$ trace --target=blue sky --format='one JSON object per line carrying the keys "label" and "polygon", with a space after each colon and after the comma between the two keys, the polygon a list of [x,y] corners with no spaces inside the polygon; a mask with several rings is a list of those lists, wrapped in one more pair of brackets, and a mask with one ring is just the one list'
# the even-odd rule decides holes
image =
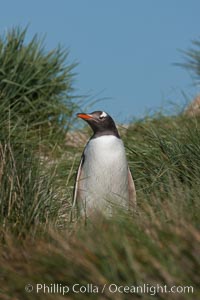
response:
{"label": "blue sky", "polygon": [[48,0],[38,1],[13,1],[9,0],[1,2],[0,21],[0,33],[16,25],[24,27],[29,23],[28,36],[32,37],[36,32],[42,36],[46,35],[45,44],[48,51],[59,44],[70,50],[69,62],[79,62],[76,71],[77,75],[74,84],[77,94],[88,95],[89,102],[101,98],[107,99],[94,104],[90,110],[106,110],[119,121],[126,122],[133,117],[138,118],[161,107],[168,107],[167,103],[172,102],[183,105],[186,101],[182,94],[183,91],[189,99],[199,92],[198,87],[194,87],[191,75],[186,70],[172,65],[177,62],[184,62],[183,55],[179,50],[187,50],[191,45],[192,40],[200,38],[200,0],[170,0],[166,1],[156,0],[64,0],[54,1]]}

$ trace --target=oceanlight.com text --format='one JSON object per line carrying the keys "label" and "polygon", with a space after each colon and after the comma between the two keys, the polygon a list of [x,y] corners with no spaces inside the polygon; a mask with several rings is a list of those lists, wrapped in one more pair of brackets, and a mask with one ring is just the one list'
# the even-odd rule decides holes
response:
{"label": "oceanlight.com text", "polygon": [[140,285],[120,285],[113,283],[105,284],[100,286],[90,283],[84,285],[77,283],[72,284],[74,285],[66,285],[59,283],[46,284],[44,283],[38,283],[36,284],[28,284],[25,286],[25,290],[27,293],[46,294],[55,294],[66,295],[71,293],[76,294],[100,294],[107,293],[113,294],[117,293],[126,294],[148,294],[154,296],[157,294],[169,293],[173,294],[177,293],[178,294],[191,294],[195,292],[193,286],[176,286],[158,285],[160,284],[153,285],[148,283]]}

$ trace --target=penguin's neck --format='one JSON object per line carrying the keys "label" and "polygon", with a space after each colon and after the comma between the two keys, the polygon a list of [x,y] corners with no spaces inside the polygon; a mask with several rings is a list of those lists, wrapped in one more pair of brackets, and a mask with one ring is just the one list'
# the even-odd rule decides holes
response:
{"label": "penguin's neck", "polygon": [[100,138],[100,137],[113,136],[119,139],[120,139],[120,136],[116,127],[114,127],[114,128],[101,131],[99,129],[98,131],[94,131],[94,133],[91,139]]}

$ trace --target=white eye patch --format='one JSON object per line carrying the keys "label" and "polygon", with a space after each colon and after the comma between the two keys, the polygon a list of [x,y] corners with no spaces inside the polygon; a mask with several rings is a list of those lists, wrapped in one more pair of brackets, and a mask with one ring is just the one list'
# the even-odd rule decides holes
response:
{"label": "white eye patch", "polygon": [[100,118],[106,117],[108,115],[104,112],[102,112],[102,115],[101,113]]}

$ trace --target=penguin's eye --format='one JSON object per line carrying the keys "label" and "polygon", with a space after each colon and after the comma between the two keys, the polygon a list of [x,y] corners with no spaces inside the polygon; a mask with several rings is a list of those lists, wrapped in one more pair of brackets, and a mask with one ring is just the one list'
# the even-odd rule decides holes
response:
{"label": "penguin's eye", "polygon": [[106,117],[108,115],[104,112],[103,111],[99,117],[99,119],[102,119]]}

